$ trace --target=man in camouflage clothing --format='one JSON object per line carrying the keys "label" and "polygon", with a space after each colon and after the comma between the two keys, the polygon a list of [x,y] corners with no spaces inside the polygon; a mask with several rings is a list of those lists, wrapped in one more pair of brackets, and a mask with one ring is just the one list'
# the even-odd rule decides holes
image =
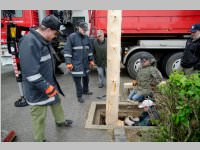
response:
{"label": "man in camouflage clothing", "polygon": [[145,55],[141,56],[141,65],[142,65],[141,69],[139,69],[136,79],[137,80],[133,80],[133,86],[135,86],[137,87],[133,90],[131,92],[128,97],[128,101],[134,102],[135,101],[139,101],[139,102],[143,101],[146,96],[154,95],[153,94],[152,87],[155,87],[158,83],[162,81],[162,76],[160,72],[156,67],[156,61],[154,57],[150,55]]}

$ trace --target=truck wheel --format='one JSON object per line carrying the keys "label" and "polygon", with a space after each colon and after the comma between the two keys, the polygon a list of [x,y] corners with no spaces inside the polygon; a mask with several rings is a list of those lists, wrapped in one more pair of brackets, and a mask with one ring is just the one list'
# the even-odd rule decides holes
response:
{"label": "truck wheel", "polygon": [[164,70],[166,75],[169,77],[170,73],[174,70],[176,70],[180,68],[181,56],[182,58],[183,52],[178,52],[176,53],[170,54],[165,57],[163,61],[163,70]]}
{"label": "truck wheel", "polygon": [[140,59],[141,55],[151,55],[149,56],[154,57],[151,53],[144,51],[140,51],[142,52],[137,52],[133,54],[132,55],[128,60],[127,64],[126,68],[127,67],[128,74],[129,74],[131,78],[135,79],[137,74],[137,72],[141,64],[140,63]]}

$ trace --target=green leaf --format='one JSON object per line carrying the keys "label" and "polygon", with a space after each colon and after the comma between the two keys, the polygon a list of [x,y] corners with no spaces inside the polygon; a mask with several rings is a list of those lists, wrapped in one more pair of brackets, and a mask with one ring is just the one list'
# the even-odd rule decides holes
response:
{"label": "green leaf", "polygon": [[178,125],[179,123],[179,118],[180,117],[176,116],[175,124]]}
{"label": "green leaf", "polygon": [[175,106],[177,107],[175,108],[179,110],[185,108],[182,106]]}

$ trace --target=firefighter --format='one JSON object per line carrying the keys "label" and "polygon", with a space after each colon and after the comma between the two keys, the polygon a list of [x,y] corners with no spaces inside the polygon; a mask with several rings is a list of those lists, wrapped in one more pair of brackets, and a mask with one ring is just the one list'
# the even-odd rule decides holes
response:
{"label": "firefighter", "polygon": [[54,69],[54,65],[50,42],[54,38],[59,34],[60,21],[54,16],[52,15],[45,17],[42,21],[41,25],[36,29],[30,28],[29,34],[20,39],[19,47],[20,51],[19,54],[20,56],[23,81],[24,92],[28,104],[31,105],[31,112],[33,131],[34,140],[38,142],[45,141],[45,134],[44,136],[45,128],[45,120],[47,112],[47,106],[50,106],[54,117],[56,126],[61,127],[69,126],[72,124],[72,120],[64,120],[64,113],[61,104],[61,100],[58,93],[64,95],[55,77]]}
{"label": "firefighter", "polygon": [[[69,35],[66,45],[64,47],[64,55],[67,69],[70,71],[73,77],[73,79],[75,83],[76,88],[76,92],[77,98],[80,103],[83,103],[84,101],[83,97],[82,99],[82,94],[91,95],[92,95],[92,92],[89,91],[89,78],[88,74],[89,72],[89,68],[92,68],[94,64],[93,59],[93,55],[92,50],[91,43],[88,36],[86,34],[88,27],[87,23],[83,22],[80,22],[78,26],[78,31]],[[82,86],[81,81],[81,79],[83,84]]]}
{"label": "firefighter", "polygon": [[156,62],[155,58],[154,58],[150,55],[145,55],[141,56],[141,62],[142,66],[139,70],[137,74],[136,80],[133,80],[133,86],[136,86],[134,90],[133,89],[129,95],[128,100],[128,101],[135,102],[142,102],[145,98],[146,97],[151,96],[151,97],[153,96],[153,92],[152,88],[153,88],[159,83],[162,81],[162,76],[160,72],[156,67]]}
{"label": "firefighter", "polygon": [[181,60],[181,67],[182,67],[185,74],[189,74],[196,73],[200,70],[200,24],[193,24],[190,30],[191,34],[191,38],[187,40],[186,45],[183,56]]}
{"label": "firefighter", "polygon": [[97,67],[99,83],[98,87],[101,88],[103,88],[105,86],[106,82],[105,74],[106,70],[107,53],[107,39],[104,38],[104,34],[103,30],[97,30],[97,39],[95,39],[93,43],[94,48],[95,60],[96,65],[97,63]]}

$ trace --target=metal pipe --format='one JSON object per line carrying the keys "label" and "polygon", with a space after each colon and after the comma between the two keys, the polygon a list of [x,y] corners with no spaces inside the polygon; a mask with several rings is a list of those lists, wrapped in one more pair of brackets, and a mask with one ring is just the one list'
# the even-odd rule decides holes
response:
{"label": "metal pipe", "polygon": [[24,96],[22,87],[22,83],[20,82],[18,82],[19,89],[20,95],[22,98]]}

